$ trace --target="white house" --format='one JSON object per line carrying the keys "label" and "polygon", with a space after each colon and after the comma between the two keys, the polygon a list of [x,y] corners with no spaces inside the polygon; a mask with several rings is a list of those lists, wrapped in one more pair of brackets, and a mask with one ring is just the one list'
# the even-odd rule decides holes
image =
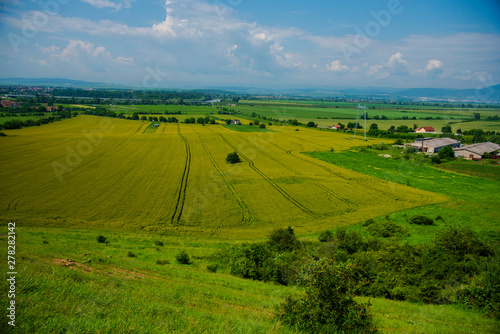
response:
{"label": "white house", "polygon": [[490,142],[486,142],[480,143],[475,144],[467,145],[454,149],[455,153],[455,156],[459,157],[463,157],[466,159],[480,159],[484,158],[484,153],[492,154],[496,151],[500,151],[500,145]]}
{"label": "white house", "polygon": [[235,119],[231,121],[231,124],[236,125],[240,125],[241,124],[240,120],[236,119]]}

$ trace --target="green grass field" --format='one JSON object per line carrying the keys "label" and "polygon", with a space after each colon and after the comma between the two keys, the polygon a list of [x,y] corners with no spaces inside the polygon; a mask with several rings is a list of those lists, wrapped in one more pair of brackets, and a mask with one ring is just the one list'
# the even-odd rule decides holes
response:
{"label": "green grass field", "polygon": [[[175,332],[186,333],[295,333],[275,320],[276,307],[285,296],[303,293],[301,288],[281,286],[238,278],[221,271],[213,273],[207,271],[206,266],[212,263],[210,256],[231,243],[225,240],[163,236],[117,231],[100,231],[52,228],[24,227],[18,224],[16,232],[18,254],[17,317],[15,330],[0,322],[1,333],[52,333],[56,332],[79,333],[93,332],[108,333],[146,332],[151,333]],[[384,333],[498,333],[498,322],[471,311],[462,310],[450,305],[421,305],[370,297],[376,326]],[[175,256],[182,248],[193,255],[194,263],[188,266],[175,262]],[[97,243],[96,238],[101,234],[107,237],[109,243]],[[6,308],[6,295],[2,294],[2,308]],[[0,239],[5,246],[7,237],[1,234]],[[2,267],[6,266],[6,258],[1,258]],[[369,298],[358,298],[365,303]]]}

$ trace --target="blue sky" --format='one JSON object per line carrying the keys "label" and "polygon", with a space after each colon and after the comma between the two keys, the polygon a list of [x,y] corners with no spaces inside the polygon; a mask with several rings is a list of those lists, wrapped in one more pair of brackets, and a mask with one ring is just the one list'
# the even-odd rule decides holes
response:
{"label": "blue sky", "polygon": [[478,88],[500,83],[500,1],[428,0],[361,0],[355,1],[235,0],[4,0],[0,2],[0,77],[50,77],[124,84],[147,88],[201,87],[238,85],[272,87],[320,85],[349,86]]}

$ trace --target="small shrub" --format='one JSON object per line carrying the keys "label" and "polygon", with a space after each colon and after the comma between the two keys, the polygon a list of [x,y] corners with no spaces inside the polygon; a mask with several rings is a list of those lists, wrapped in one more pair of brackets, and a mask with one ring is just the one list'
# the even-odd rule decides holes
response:
{"label": "small shrub", "polygon": [[318,238],[319,241],[322,242],[329,242],[333,241],[334,237],[333,233],[331,231],[327,230],[323,232],[322,232]]}
{"label": "small shrub", "polygon": [[191,257],[185,250],[181,250],[176,256],[176,259],[178,263],[188,265],[192,263]]}
{"label": "small shrub", "polygon": [[411,154],[417,152],[416,146],[415,148],[413,145],[409,145],[411,146],[406,147],[404,151],[406,153]]}
{"label": "small shrub", "polygon": [[44,244],[48,244],[50,243],[46,240],[43,240],[42,243]]}
{"label": "small shrub", "polygon": [[0,137],[3,136],[7,136],[5,133],[1,132],[0,133]]}
{"label": "small shrub", "polygon": [[105,236],[99,235],[97,238],[97,242],[100,243],[108,243],[107,238]]}
{"label": "small shrub", "polygon": [[170,261],[168,260],[163,260],[157,259],[156,262],[157,265],[163,265],[170,264]]}
{"label": "small shrub", "polygon": [[381,142],[374,147],[378,150],[387,150],[387,144],[386,146],[385,142]]}
{"label": "small shrub", "polygon": [[163,242],[159,240],[155,240],[154,243],[155,245],[160,247],[165,245],[164,244]]}
{"label": "small shrub", "polygon": [[363,222],[363,226],[370,226],[370,225],[375,223],[376,222],[372,219],[368,219],[364,224]]}
{"label": "small shrub", "polygon": [[440,164],[441,162],[441,158],[440,160],[439,156],[435,155],[431,157],[431,162],[436,164]]}
{"label": "small shrub", "polygon": [[128,257],[137,257],[137,255],[131,251],[128,252]]}
{"label": "small shrub", "polygon": [[218,265],[216,264],[211,264],[213,265],[208,265],[207,267],[207,271],[212,273],[216,273],[218,268]]}
{"label": "small shrub", "polygon": [[409,219],[409,223],[413,224],[422,225],[432,225],[434,224],[434,220],[425,216],[421,215],[415,215]]}
{"label": "small shrub", "polygon": [[357,303],[354,297],[362,284],[354,276],[354,265],[350,262],[335,264],[333,260],[321,259],[317,261],[310,261],[306,263],[299,274],[303,283],[306,287],[305,295],[287,297],[278,310],[277,318],[285,324],[306,333],[376,333],[377,329],[369,312],[370,303],[365,304]]}
{"label": "small shrub", "polygon": [[382,222],[374,223],[368,226],[367,230],[372,236],[377,237],[381,237],[385,238],[397,236],[405,236],[409,235],[408,230],[402,226],[390,221],[388,222]]}
{"label": "small shrub", "polygon": [[259,128],[264,129],[266,128],[266,125],[264,123],[260,123],[259,126]]}
{"label": "small shrub", "polygon": [[439,221],[437,220],[444,221],[443,217],[440,215],[436,216],[437,217],[433,220]]}

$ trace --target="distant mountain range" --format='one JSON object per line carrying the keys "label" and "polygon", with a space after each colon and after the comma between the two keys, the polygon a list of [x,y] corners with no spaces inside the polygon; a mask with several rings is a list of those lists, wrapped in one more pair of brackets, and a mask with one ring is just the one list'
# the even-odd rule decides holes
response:
{"label": "distant mountain range", "polygon": [[[371,87],[314,86],[302,87],[289,87],[273,88],[269,87],[229,86],[212,86],[204,88],[202,83],[198,89],[199,90],[211,91],[216,90],[233,91],[241,94],[264,95],[290,95],[306,97],[332,97],[390,99],[453,100],[475,102],[500,102],[500,85],[497,85],[479,89],[413,88]],[[118,89],[131,89],[144,90],[144,87],[138,87],[116,84],[57,78],[0,78],[0,85],[32,85],[83,88]],[[186,90],[186,88],[182,89],[162,88],[165,90]],[[195,87],[192,83],[188,86]]]}

